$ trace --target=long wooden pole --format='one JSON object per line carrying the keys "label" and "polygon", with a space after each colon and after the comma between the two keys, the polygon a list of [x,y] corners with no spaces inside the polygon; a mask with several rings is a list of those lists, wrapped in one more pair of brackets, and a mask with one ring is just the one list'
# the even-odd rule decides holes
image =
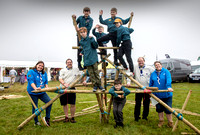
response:
{"label": "long wooden pole", "polygon": [[[191,89],[188,93],[188,94],[185,101],[183,105],[180,113],[182,114],[183,113],[188,102],[191,94],[192,92],[192,91]],[[174,132],[175,131],[178,124],[179,120],[177,119],[174,126],[173,127],[172,132]]]}
{"label": "long wooden pole", "polygon": [[[104,85],[105,91],[107,91],[107,77],[106,74],[107,76],[106,62],[107,61],[103,60],[103,71]],[[105,106],[107,106],[107,94],[104,94],[105,100],[104,99],[105,103]],[[106,55],[102,56],[105,57],[105,56]]]}
{"label": "long wooden pole", "polygon": [[[35,109],[38,109],[38,107],[36,106],[28,92],[26,90],[26,93],[30,100],[32,104]],[[48,126],[44,120],[41,114],[40,113],[40,117],[44,125],[48,127]]]}
{"label": "long wooden pole", "polygon": [[[119,47],[98,47],[98,49],[119,49]],[[81,47],[73,46],[72,45],[72,49],[83,49]]]}
{"label": "long wooden pole", "polygon": [[164,102],[158,98],[153,94],[148,94],[152,97],[158,102],[171,112],[173,112],[171,113],[175,115],[176,116],[180,116],[177,118],[182,119],[182,121],[192,129],[198,134],[200,134],[200,131],[192,124],[180,115],[178,115],[178,113],[166,104]]}
{"label": "long wooden pole", "polygon": [[[93,94],[109,94],[109,91],[105,91],[103,92],[99,90],[98,90],[95,92],[94,92],[91,90],[60,90],[61,93],[78,93]],[[131,90],[130,93],[156,93],[167,92],[171,92],[168,90],[160,90],[156,91],[148,90],[149,91],[143,90]],[[121,94],[125,93],[122,91],[115,91],[115,93]],[[31,91],[35,93],[41,92],[42,91]],[[48,91],[44,91],[42,92],[46,92]],[[51,90],[50,92],[52,92]]]}
{"label": "long wooden pole", "polygon": [[77,32],[77,27],[78,29],[76,20],[72,15],[73,24],[77,33],[79,41],[81,40],[81,36],[79,32],[78,30]]}
{"label": "long wooden pole", "polygon": [[[158,87],[146,87],[146,89],[152,90],[156,90],[154,91],[158,90]],[[129,86],[129,88],[134,88],[139,89],[141,87],[135,86],[131,86],[133,85]],[[125,86],[126,88],[126,85],[122,85]]]}

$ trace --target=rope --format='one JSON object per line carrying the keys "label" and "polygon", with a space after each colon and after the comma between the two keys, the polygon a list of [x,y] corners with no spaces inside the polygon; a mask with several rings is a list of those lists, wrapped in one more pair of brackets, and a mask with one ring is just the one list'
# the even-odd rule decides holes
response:
{"label": "rope", "polygon": [[105,111],[102,113],[100,114],[111,114]]}
{"label": "rope", "polygon": [[147,88],[144,86],[140,89],[145,90]]}
{"label": "rope", "polygon": [[[179,120],[182,120],[183,119],[183,115],[180,113],[179,112],[176,116]],[[176,112],[174,109],[173,113],[175,116],[175,111]],[[181,116],[181,118],[178,117]]]}

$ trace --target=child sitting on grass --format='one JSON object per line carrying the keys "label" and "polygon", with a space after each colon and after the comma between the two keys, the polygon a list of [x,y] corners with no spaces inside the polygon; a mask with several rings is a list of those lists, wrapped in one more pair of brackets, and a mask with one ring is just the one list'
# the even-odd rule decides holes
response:
{"label": "child sitting on grass", "polygon": [[83,49],[80,55],[84,55],[84,66],[86,66],[91,80],[94,86],[93,91],[94,93],[99,88],[100,90],[105,91],[105,89],[101,86],[101,82],[98,71],[98,66],[97,61],[98,63],[98,58],[96,49],[98,48],[98,44],[93,37],[89,37],[87,34],[87,29],[86,27],[82,27],[81,29],[80,27],[80,34],[82,38],[80,42],[79,42]]}
{"label": "child sitting on grass", "polygon": [[[123,114],[122,110],[126,102],[126,96],[131,92],[128,89],[123,86],[122,85],[121,81],[119,80],[115,80],[114,82],[114,86],[110,88],[112,89],[109,90],[109,92],[113,97],[114,95],[113,102],[113,113],[116,124],[114,127],[115,129],[118,126],[124,127],[123,120]],[[122,91],[125,93],[121,94],[118,94],[114,91]]]}

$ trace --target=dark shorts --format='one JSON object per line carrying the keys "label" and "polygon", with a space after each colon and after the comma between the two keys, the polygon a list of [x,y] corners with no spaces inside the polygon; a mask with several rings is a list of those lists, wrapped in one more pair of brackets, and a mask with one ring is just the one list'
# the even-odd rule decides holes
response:
{"label": "dark shorts", "polygon": [[60,97],[60,104],[63,106],[69,104],[75,105],[76,101],[76,93],[67,93],[63,95]]}
{"label": "dark shorts", "polygon": [[[167,114],[171,114],[171,112],[159,103],[156,105],[156,111],[159,113],[163,112],[163,111]],[[165,103],[172,108],[172,97],[167,97],[169,98],[163,98],[159,99],[161,100]]]}

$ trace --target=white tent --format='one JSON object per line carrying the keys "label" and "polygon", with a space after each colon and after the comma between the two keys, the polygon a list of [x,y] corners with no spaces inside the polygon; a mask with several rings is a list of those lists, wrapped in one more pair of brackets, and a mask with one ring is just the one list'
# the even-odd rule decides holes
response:
{"label": "white tent", "polygon": [[[37,62],[38,61],[12,61],[4,60],[0,60],[0,82],[6,82],[5,79],[6,79],[3,75],[3,70],[4,72],[5,68],[10,67],[22,68],[26,68],[26,70],[29,70],[29,68],[34,67]],[[45,63],[45,67],[47,70],[48,80],[52,79],[51,78],[50,73],[50,69],[53,68],[64,68],[66,66],[65,63],[66,62],[43,62]]]}

